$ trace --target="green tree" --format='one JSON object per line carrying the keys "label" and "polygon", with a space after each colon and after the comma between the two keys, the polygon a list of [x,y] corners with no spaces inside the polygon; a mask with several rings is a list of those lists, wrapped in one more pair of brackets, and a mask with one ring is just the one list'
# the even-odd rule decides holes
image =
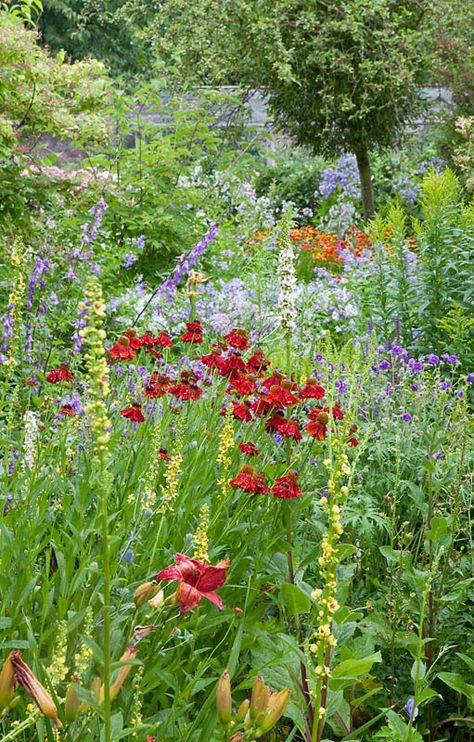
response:
{"label": "green tree", "polygon": [[167,63],[208,83],[235,82],[262,89],[267,93],[270,108],[277,126],[300,144],[308,147],[315,153],[334,155],[347,150],[357,157],[365,216],[370,218],[374,212],[370,155],[372,150],[394,145],[420,107],[419,88],[428,57],[423,37],[425,11],[418,0],[230,0],[197,0],[191,4],[184,0],[162,0],[156,20],[150,30],[153,46]]}

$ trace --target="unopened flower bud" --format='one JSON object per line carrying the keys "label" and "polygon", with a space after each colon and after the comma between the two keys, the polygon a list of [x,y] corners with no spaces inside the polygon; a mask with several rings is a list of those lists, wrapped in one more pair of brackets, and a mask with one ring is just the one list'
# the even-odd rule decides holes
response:
{"label": "unopened flower bud", "polygon": [[267,709],[270,693],[261,676],[257,676],[253,686],[249,710],[251,719],[254,720],[258,714],[266,710]]}
{"label": "unopened flower bud", "polygon": [[14,682],[14,668],[12,663],[10,657],[7,657],[0,672],[0,711],[9,704],[14,692],[15,687]]}
{"label": "unopened flower bud", "polygon": [[75,684],[77,677],[69,686],[66,695],[64,706],[66,720],[71,723],[75,720],[79,712],[80,705],[80,701]]}
{"label": "unopened flower bud", "polygon": [[22,685],[44,715],[53,720],[57,728],[60,728],[62,725],[58,717],[58,713],[57,708],[50,694],[39,681],[25,662],[21,658],[21,652],[17,650],[10,654],[10,658],[14,668],[14,674],[15,682]]}
{"label": "unopened flower bud", "polygon": [[157,592],[152,598],[148,600],[148,605],[153,609],[158,609],[162,607],[164,603],[164,591],[161,589],[157,591]]}
{"label": "unopened flower bud", "polygon": [[[120,669],[116,678],[110,687],[110,696],[111,700],[116,697],[122,686],[125,680],[132,668],[132,665],[123,665]],[[130,659],[131,659],[135,656],[136,650],[135,646],[130,646],[124,653],[120,659],[120,663]],[[101,701],[103,701],[103,688],[101,691]]]}
{"label": "unopened flower bud", "polygon": [[216,701],[217,711],[221,722],[226,725],[230,722],[232,714],[232,702],[230,677],[226,669],[219,679],[216,691]]}
{"label": "unopened flower bud", "polygon": [[149,581],[139,585],[135,591],[134,596],[134,600],[137,607],[152,599],[156,595],[159,589],[155,581]]}
{"label": "unopened flower bud", "polygon": [[240,705],[237,712],[236,717],[236,721],[239,723],[243,722],[249,710],[249,707],[250,703],[249,699],[245,699]]}
{"label": "unopened flower bud", "polygon": [[285,711],[288,704],[291,692],[287,687],[278,693],[272,693],[269,699],[266,716],[259,724],[258,731],[259,736],[263,735],[271,729],[277,722]]}

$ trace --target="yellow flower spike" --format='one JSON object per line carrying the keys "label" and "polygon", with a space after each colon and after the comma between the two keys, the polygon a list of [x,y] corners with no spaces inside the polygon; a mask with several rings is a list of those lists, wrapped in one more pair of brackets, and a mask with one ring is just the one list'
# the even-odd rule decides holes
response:
{"label": "yellow flower spike", "polygon": [[208,548],[208,539],[209,517],[209,507],[206,503],[201,509],[199,522],[197,530],[193,538],[195,549],[193,558],[204,563],[209,563]]}

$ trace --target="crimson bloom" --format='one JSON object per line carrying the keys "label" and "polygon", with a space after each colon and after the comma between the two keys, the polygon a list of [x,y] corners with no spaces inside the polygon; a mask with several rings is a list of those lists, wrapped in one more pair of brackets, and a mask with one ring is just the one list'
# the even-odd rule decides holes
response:
{"label": "crimson bloom", "polygon": [[318,384],[316,379],[312,378],[308,378],[305,384],[299,392],[299,396],[301,400],[310,399],[322,399],[326,393],[324,388]]}
{"label": "crimson bloom", "polygon": [[155,339],[152,334],[150,330],[146,330],[144,334],[139,339],[140,342],[142,347],[152,347],[156,344]]}
{"label": "crimson bloom", "polygon": [[248,442],[244,443],[239,443],[238,447],[242,453],[246,454],[250,456],[255,456],[259,455],[260,452],[253,442]]}
{"label": "crimson bloom", "polygon": [[321,441],[325,439],[327,434],[327,428],[330,417],[329,413],[331,412],[333,419],[339,420],[343,419],[344,414],[337,403],[331,409],[328,407],[315,407],[308,415],[310,422],[305,425],[305,428],[309,435]]}
{"label": "crimson bloom", "polygon": [[169,389],[170,393],[177,398],[184,400],[192,399],[193,400],[197,400],[201,395],[203,390],[196,384],[197,378],[193,372],[183,371],[180,376],[180,381],[175,384],[170,384]]}
{"label": "crimson bloom", "polygon": [[144,395],[153,398],[158,398],[163,396],[168,391],[170,383],[170,379],[166,376],[156,373],[152,373],[149,379],[148,379],[144,388]]}
{"label": "crimson bloom", "polygon": [[263,353],[260,349],[256,349],[252,355],[247,361],[247,366],[249,370],[253,371],[258,374],[263,372],[270,366],[270,361],[265,357]]}
{"label": "crimson bloom", "polygon": [[273,406],[284,407],[295,405],[299,402],[298,398],[294,395],[291,392],[286,386],[287,382],[282,382],[280,386],[274,385],[271,386],[268,394],[263,399],[271,405]]}
{"label": "crimson bloom", "polygon": [[234,390],[238,392],[241,396],[246,396],[252,393],[256,390],[256,377],[252,375],[248,374],[239,374],[231,379],[229,388],[228,393]]}
{"label": "crimson bloom", "polygon": [[237,476],[228,482],[233,488],[239,488],[251,493],[258,494],[268,493],[271,491],[265,483],[264,475],[260,472],[257,472],[254,467],[246,464],[242,466]]}
{"label": "crimson bloom", "polygon": [[204,596],[221,610],[223,606],[221,598],[214,591],[225,583],[226,573],[230,563],[226,560],[220,562],[215,566],[209,565],[176,552],[175,557],[175,564],[160,571],[156,577],[157,583],[166,580],[177,580],[179,584],[176,594],[179,603],[181,615],[197,607]]}
{"label": "crimson bloom", "polygon": [[154,339],[154,345],[164,348],[165,347],[172,347],[173,343],[168,333],[164,331],[160,331]]}
{"label": "crimson bloom", "polygon": [[346,442],[346,443],[351,446],[356,447],[360,444],[359,443],[358,439],[354,435],[358,428],[358,426],[354,424],[350,426],[349,435],[349,436]]}
{"label": "crimson bloom", "polygon": [[142,346],[142,341],[137,335],[137,331],[134,329],[127,329],[124,334],[129,340],[130,346],[133,350],[139,350]]}
{"label": "crimson bloom", "polygon": [[167,450],[165,447],[159,449],[158,456],[160,458],[167,462],[170,462],[171,460]]}
{"label": "crimson bloom", "polygon": [[282,499],[294,499],[301,496],[302,492],[298,485],[298,473],[295,471],[290,471],[287,475],[277,478],[272,488],[272,492],[275,497]]}
{"label": "crimson bloom", "polygon": [[131,406],[120,411],[120,414],[126,418],[131,420],[135,422],[142,423],[146,420],[141,410],[141,405],[138,403],[132,403]]}
{"label": "crimson bloom", "polygon": [[234,400],[232,400],[233,410],[233,417],[244,422],[248,422],[252,421],[253,417],[251,412],[249,403],[246,400],[242,403],[237,402]]}
{"label": "crimson bloom", "polygon": [[235,378],[240,376],[242,372],[246,372],[247,368],[242,358],[236,353],[234,353],[225,358],[221,356],[216,357],[216,365],[221,375],[226,377]]}
{"label": "crimson bloom", "polygon": [[246,330],[240,329],[234,329],[222,337],[229,343],[229,345],[240,350],[244,350],[250,347]]}
{"label": "crimson bloom", "polygon": [[183,342],[194,343],[202,343],[203,341],[202,332],[203,334],[203,327],[199,321],[195,320],[196,321],[188,322],[186,324],[187,330],[179,336]]}
{"label": "crimson bloom", "polygon": [[277,429],[280,434],[285,437],[289,437],[294,439],[298,441],[302,439],[302,436],[300,430],[300,426],[297,420],[292,418],[288,420],[284,419],[279,425]]}
{"label": "crimson bloom", "polygon": [[131,348],[130,339],[125,335],[119,337],[117,341],[108,351],[109,355],[115,360],[132,360],[136,354],[132,347]]}
{"label": "crimson bloom", "polygon": [[62,381],[72,381],[74,378],[71,372],[69,364],[65,363],[61,363],[59,368],[53,370],[47,375],[46,380],[51,383],[58,383]]}
{"label": "crimson bloom", "polygon": [[77,414],[76,413],[70,404],[64,404],[59,410],[59,414],[66,416],[74,416]]}

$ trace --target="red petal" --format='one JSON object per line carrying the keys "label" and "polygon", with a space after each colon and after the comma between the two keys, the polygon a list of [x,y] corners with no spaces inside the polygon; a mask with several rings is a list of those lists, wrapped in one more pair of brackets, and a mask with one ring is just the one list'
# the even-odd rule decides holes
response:
{"label": "red petal", "polygon": [[201,592],[207,592],[212,591],[220,587],[225,583],[227,567],[224,568],[210,565],[212,566],[206,566],[204,574],[201,575],[196,586]]}
{"label": "red petal", "polygon": [[210,601],[215,605],[216,605],[219,610],[223,610],[223,606],[222,599],[218,595],[212,592],[205,592],[201,595],[206,598]]}
{"label": "red petal", "polygon": [[200,603],[202,596],[199,590],[185,582],[180,582],[178,590],[180,606],[180,612],[185,613],[191,610]]}

